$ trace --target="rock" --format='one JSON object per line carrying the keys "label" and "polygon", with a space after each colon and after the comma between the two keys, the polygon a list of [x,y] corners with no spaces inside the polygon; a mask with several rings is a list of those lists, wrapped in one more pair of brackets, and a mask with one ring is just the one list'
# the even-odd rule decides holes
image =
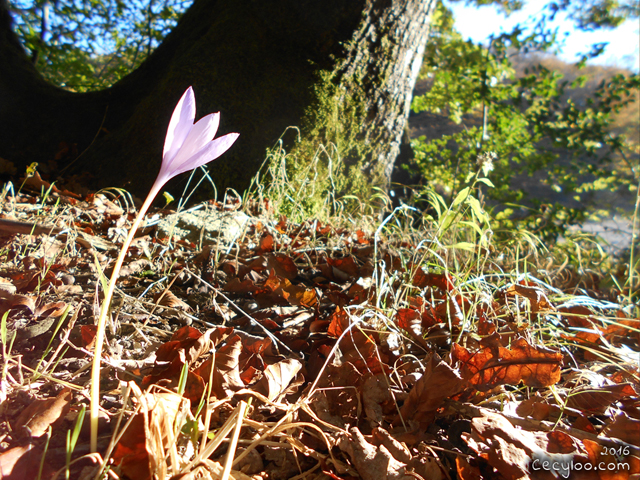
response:
{"label": "rock", "polygon": [[199,210],[191,210],[170,215],[158,222],[158,235],[163,236],[170,236],[188,240],[197,244],[201,239],[206,242],[215,239],[219,239],[226,243],[231,243],[240,237],[255,220],[242,212],[226,212]]}

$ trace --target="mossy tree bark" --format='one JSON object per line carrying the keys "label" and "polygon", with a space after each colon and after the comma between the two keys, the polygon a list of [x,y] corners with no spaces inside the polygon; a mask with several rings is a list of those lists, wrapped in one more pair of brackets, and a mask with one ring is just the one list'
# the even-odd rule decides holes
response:
{"label": "mossy tree bark", "polygon": [[342,145],[341,153],[352,172],[361,172],[370,184],[387,185],[407,119],[413,87],[419,70],[435,0],[276,0],[267,3],[253,0],[196,0],[165,40],[140,67],[111,88],[98,92],[74,93],[49,85],[35,70],[12,31],[6,0],[0,0],[0,157],[13,162],[20,172],[34,160],[67,178],[73,173],[88,172],[93,176],[92,187],[120,186],[143,196],[158,172],[166,129],[172,110],[187,86],[193,85],[198,105],[198,116],[221,110],[220,135],[234,130],[242,135],[230,151],[214,163],[209,171],[219,190],[232,187],[243,191],[263,161],[266,149],[271,148],[288,126],[299,126],[306,146],[329,141]]}

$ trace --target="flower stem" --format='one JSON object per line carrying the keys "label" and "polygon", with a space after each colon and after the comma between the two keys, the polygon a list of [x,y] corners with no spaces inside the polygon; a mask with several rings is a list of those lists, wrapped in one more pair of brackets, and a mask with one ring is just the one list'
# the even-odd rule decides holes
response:
{"label": "flower stem", "polygon": [[135,219],[127,237],[122,246],[111,276],[99,316],[95,341],[95,348],[92,366],[90,394],[90,442],[91,452],[97,452],[98,422],[100,387],[100,362],[105,333],[106,321],[118,277],[127,252],[133,240],[135,234],[147,211],[160,189],[162,185],[157,186],[154,184]]}
{"label": "flower stem", "polygon": [[630,248],[629,263],[629,276],[628,280],[629,286],[629,302],[632,306],[635,300],[634,295],[634,279],[636,270],[635,265],[636,261],[635,256],[635,250],[638,238],[638,224],[640,212],[640,181],[639,179],[636,201],[633,219],[632,235]]}

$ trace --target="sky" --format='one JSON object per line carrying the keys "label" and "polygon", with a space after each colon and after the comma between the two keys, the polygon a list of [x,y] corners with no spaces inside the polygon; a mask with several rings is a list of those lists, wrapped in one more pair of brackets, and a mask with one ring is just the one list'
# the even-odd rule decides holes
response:
{"label": "sky", "polygon": [[[627,21],[615,30],[607,30],[601,29],[594,32],[585,32],[574,29],[572,22],[559,15],[553,25],[559,27],[559,39],[565,43],[560,56],[563,60],[573,62],[577,61],[582,53],[590,51],[591,44],[602,42],[610,42],[605,51],[600,57],[588,63],[606,65],[614,65],[630,69],[634,72],[640,73],[640,22],[636,19]],[[531,23],[528,18],[539,14],[546,3],[531,0],[525,3],[523,10],[512,14],[507,18],[494,6],[473,7],[465,6],[463,2],[447,2],[449,7],[453,10],[455,18],[455,26],[464,38],[469,38],[476,43],[485,42],[489,35],[511,30],[518,23],[524,26]]]}

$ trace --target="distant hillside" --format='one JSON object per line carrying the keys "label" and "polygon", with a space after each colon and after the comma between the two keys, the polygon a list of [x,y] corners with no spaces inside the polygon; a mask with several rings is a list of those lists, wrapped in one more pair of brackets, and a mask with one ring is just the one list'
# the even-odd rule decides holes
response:
{"label": "distant hillside", "polygon": [[[601,83],[617,74],[630,75],[634,74],[630,70],[613,66],[588,65],[579,71],[574,64],[568,63],[552,55],[545,55],[533,54],[515,56],[511,59],[518,75],[523,75],[526,68],[540,64],[551,70],[556,70],[561,72],[566,80],[573,81],[580,75],[585,75],[587,79],[585,85],[571,90],[569,96],[578,106],[585,106],[588,98],[592,97],[597,88]],[[640,144],[640,93],[636,91],[636,101],[628,106],[618,115],[612,133],[625,134],[636,147]]]}

